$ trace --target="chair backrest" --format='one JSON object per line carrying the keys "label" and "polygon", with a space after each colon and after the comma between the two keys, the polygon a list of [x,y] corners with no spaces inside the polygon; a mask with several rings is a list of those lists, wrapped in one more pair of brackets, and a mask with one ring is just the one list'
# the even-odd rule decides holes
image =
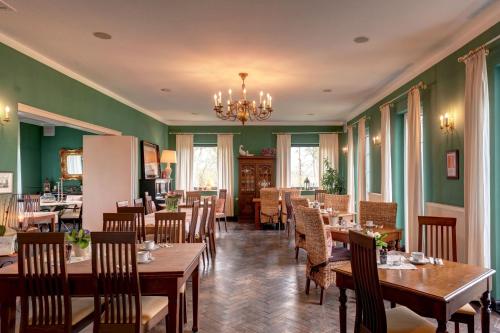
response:
{"label": "chair backrest", "polygon": [[141,198],[138,198],[134,199],[134,206],[137,207],[142,207],[144,206],[143,199]]}
{"label": "chair backrest", "polygon": [[291,199],[292,192],[287,192],[284,194],[284,198],[282,198],[282,201],[286,202],[285,203],[287,219],[287,222],[291,223],[293,220],[294,213],[293,212],[293,207]]}
{"label": "chair backrest", "polygon": [[260,197],[261,213],[265,214],[269,216],[278,215],[279,211],[279,192],[277,188],[261,188],[260,191]]}
{"label": "chair backrest", "polygon": [[155,214],[155,232],[154,237],[155,243],[184,243],[186,238],[185,224],[186,216],[186,212],[160,212]]}
{"label": "chair backrest", "polygon": [[316,208],[298,207],[297,210],[304,223],[304,228],[306,239],[306,250],[308,254],[308,259],[313,266],[328,262],[331,252],[331,244],[328,246],[327,238],[323,221],[320,211]]}
{"label": "chair backrest", "polygon": [[[140,332],[142,323],[141,296],[136,257],[136,232],[91,232],[92,250],[92,271],[94,283],[94,309],[94,332]],[[97,309],[102,309],[102,312]]]}
{"label": "chair backrest", "polygon": [[448,217],[418,216],[419,229],[418,238],[418,250],[425,253],[428,256],[441,258],[450,261],[457,261],[457,248],[456,225],[456,218]]}
{"label": "chair backrest", "polygon": [[151,214],[156,212],[156,206],[151,196],[149,195],[145,195],[145,202],[146,214]]}
{"label": "chair backrest", "polygon": [[118,201],[116,202],[116,206],[117,208],[122,207],[128,207],[129,205],[129,204],[128,200],[124,200],[122,201]]}
{"label": "chair backrest", "polygon": [[201,199],[201,192],[199,191],[187,191],[186,194],[186,199],[185,203],[187,207],[191,207],[193,205],[194,201],[200,201]]}
{"label": "chair backrest", "polygon": [[215,195],[210,197],[210,202],[209,207],[210,205],[210,210],[207,222],[207,229],[209,233],[215,231],[215,226],[216,208],[217,198]]}
{"label": "chair backrest", "polygon": [[349,211],[349,199],[350,199],[349,195],[324,194],[324,203],[325,209],[327,208],[331,208],[336,211],[345,212]]}
{"label": "chair backrest", "polygon": [[304,220],[301,213],[298,210],[299,207],[309,207],[309,202],[307,198],[302,197],[298,197],[296,198],[291,198],[292,205],[294,213],[295,224],[295,228],[296,232],[301,233],[299,234],[305,235],[305,229]]}
{"label": "chair backrest", "polygon": [[103,232],[115,232],[119,231],[126,232],[124,231],[136,232],[137,228],[136,221],[135,223],[136,218],[134,213],[103,213]]}
{"label": "chair backrest", "polygon": [[31,194],[27,195],[24,195],[25,212],[36,212],[40,211],[40,201],[41,195],[37,194]]}
{"label": "chair backrest", "polygon": [[394,227],[396,226],[397,203],[391,202],[380,202],[364,201],[360,201],[359,206],[359,214],[360,222],[362,225],[366,224],[366,221],[373,221],[377,225],[382,225]]}
{"label": "chair backrest", "polygon": [[196,229],[198,222],[198,218],[200,203],[200,201],[195,201],[193,204],[192,210],[191,219],[189,227],[188,242],[193,243],[195,242]]}
{"label": "chair backrest", "polygon": [[208,197],[204,199],[203,208],[203,210],[200,221],[199,234],[201,239],[204,239],[207,229],[207,223],[209,215],[210,208],[209,201],[210,200]]}
{"label": "chair backrest", "polygon": [[370,332],[374,333],[387,332],[387,326],[386,317],[382,293],[379,281],[376,258],[376,243],[374,238],[362,233],[350,230],[349,235],[351,255],[351,263],[356,295],[356,310],[362,312],[356,315],[361,318],[362,332]]}
{"label": "chair backrest", "polygon": [[220,213],[225,213],[225,199],[223,198],[217,198],[216,201],[216,207],[215,211],[217,214]]}
{"label": "chair backrest", "polygon": [[281,203],[281,211],[283,216],[287,215],[288,216],[287,212],[286,203],[285,197],[287,193],[289,193],[291,197],[299,197],[300,195],[300,191],[299,189],[287,188],[282,188],[278,191],[280,191]]}
{"label": "chair backrest", "polygon": [[324,203],[325,194],[327,193],[326,190],[316,189],[315,192],[315,201],[322,203]]}
{"label": "chair backrest", "polygon": [[49,326],[52,332],[71,332],[72,313],[66,265],[65,233],[53,232],[51,233],[18,233],[18,266],[20,285],[21,314],[20,321],[20,332],[41,332]]}
{"label": "chair backrest", "polygon": [[218,198],[221,199],[226,199],[227,197],[227,189],[220,189],[219,192]]}
{"label": "chair backrest", "polygon": [[134,214],[135,218],[135,230],[137,234],[137,239],[140,243],[146,240],[145,217],[145,207],[140,206],[138,207],[118,207],[117,209],[117,213],[123,213]]}
{"label": "chair backrest", "polygon": [[184,201],[185,195],[185,194],[184,190],[176,190],[172,191],[176,194],[177,194],[181,196],[180,200],[183,201]]}

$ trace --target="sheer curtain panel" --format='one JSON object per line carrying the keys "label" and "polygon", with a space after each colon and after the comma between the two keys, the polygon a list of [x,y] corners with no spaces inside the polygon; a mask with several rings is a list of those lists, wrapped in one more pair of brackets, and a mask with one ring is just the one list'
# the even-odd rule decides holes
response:
{"label": "sheer curtain panel", "polygon": [[366,201],[366,158],[365,160],[366,152],[366,139],[365,118],[361,118],[358,123],[358,130],[357,165],[358,185],[357,189],[358,207],[359,209],[359,201]]}
{"label": "sheer curtain panel", "polygon": [[380,108],[381,116],[381,183],[381,193],[383,201],[388,202],[392,202],[392,181],[391,158],[391,138],[390,115],[390,108],[389,104],[385,104]]}
{"label": "sheer curtain panel", "polygon": [[179,190],[189,191],[193,189],[192,181],[193,177],[193,158],[194,144],[193,135],[181,134],[183,135],[178,134],[176,137],[176,156],[177,160],[176,169],[176,184],[175,188]]}
{"label": "sheer curtain panel", "polygon": [[339,160],[338,151],[338,134],[334,133],[330,133],[326,134],[319,134],[319,149],[320,181],[323,175],[325,169],[324,166],[324,160],[327,159],[330,163],[332,167],[338,171]]}
{"label": "sheer curtain panel", "polygon": [[276,168],[277,166],[276,175],[276,184],[278,188],[289,188],[291,181],[291,134],[277,134],[277,159]]}
{"label": "sheer curtain panel", "polygon": [[355,212],[355,200],[354,177],[355,172],[354,167],[354,147],[353,134],[353,130],[352,126],[347,126],[348,144],[348,150],[347,163],[348,161],[347,168],[348,166],[347,175],[348,176],[347,183],[347,193],[349,196],[349,212]]}
{"label": "sheer curtain panel", "polygon": [[227,189],[227,194],[225,206],[225,210],[226,216],[234,216],[233,190],[234,186],[233,180],[234,176],[234,168],[233,163],[234,159],[233,152],[233,134],[219,134],[217,137],[217,153],[218,175],[218,189]]}

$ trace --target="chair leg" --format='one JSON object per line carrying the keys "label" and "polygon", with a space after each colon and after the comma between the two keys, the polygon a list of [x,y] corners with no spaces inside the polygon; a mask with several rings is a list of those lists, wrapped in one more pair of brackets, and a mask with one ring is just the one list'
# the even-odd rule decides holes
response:
{"label": "chair leg", "polygon": [[202,256],[203,264],[204,268],[206,266],[205,259],[205,254],[203,251]]}
{"label": "chair leg", "polygon": [[225,230],[227,233],[227,217],[228,216],[224,215],[224,222]]}
{"label": "chair leg", "polygon": [[305,291],[306,295],[309,295],[310,285],[310,280],[308,277],[306,280],[306,289]]}
{"label": "chair leg", "polygon": [[[184,298],[182,293],[179,298],[179,317],[178,319],[179,323],[183,323],[184,319],[183,317],[184,313],[183,311],[184,305]],[[179,325],[179,328],[178,332],[181,333],[183,332],[181,331],[180,328],[183,325]]]}
{"label": "chair leg", "polygon": [[206,245],[205,252],[207,257],[207,261],[210,262],[209,247],[209,242],[206,242],[205,240]]}
{"label": "chair leg", "polygon": [[295,259],[298,260],[299,248],[297,247],[295,247]]}
{"label": "chair leg", "polygon": [[220,224],[220,220],[218,217],[217,221],[219,233],[221,231]]}
{"label": "chair leg", "polygon": [[471,316],[471,318],[467,324],[467,329],[468,333],[474,333],[475,329],[474,324],[474,316]]}
{"label": "chair leg", "polygon": [[395,302],[391,302],[390,304],[391,308],[395,308],[396,307],[396,303]]}
{"label": "chair leg", "polygon": [[321,288],[320,297],[320,305],[324,304],[323,303],[324,293],[324,288]]}
{"label": "chair leg", "polygon": [[187,324],[187,302],[186,293],[182,294],[184,295],[184,299],[183,303],[184,307],[183,311],[184,317],[184,323]]}
{"label": "chair leg", "polygon": [[459,333],[460,329],[459,323],[457,322],[455,322],[455,333]]}
{"label": "chair leg", "polygon": [[168,333],[168,328],[169,316],[168,313],[165,317],[165,323],[166,333]]}

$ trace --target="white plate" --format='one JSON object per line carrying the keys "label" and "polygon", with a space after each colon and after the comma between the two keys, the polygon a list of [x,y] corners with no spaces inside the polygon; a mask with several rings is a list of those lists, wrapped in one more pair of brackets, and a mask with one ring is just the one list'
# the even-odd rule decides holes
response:
{"label": "white plate", "polygon": [[419,261],[415,260],[411,257],[409,257],[408,260],[410,263],[417,265],[421,265],[428,264],[430,262],[428,258],[424,258],[423,260]]}
{"label": "white plate", "polygon": [[154,251],[159,249],[160,247],[160,245],[159,244],[155,244],[153,248],[154,249],[146,249],[144,245],[140,245],[139,248],[139,250],[144,251]]}
{"label": "white plate", "polygon": [[150,257],[148,260],[144,261],[139,261],[138,259],[137,263],[140,264],[148,264],[155,260],[155,258],[154,257]]}

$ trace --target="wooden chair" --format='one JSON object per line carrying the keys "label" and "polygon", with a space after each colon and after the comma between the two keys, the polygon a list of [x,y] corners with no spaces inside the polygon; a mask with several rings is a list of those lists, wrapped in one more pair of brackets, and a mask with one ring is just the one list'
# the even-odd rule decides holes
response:
{"label": "wooden chair", "polygon": [[210,252],[213,258],[216,254],[215,230],[215,221],[216,203],[217,199],[216,196],[211,196],[210,201],[210,210],[207,222],[207,234],[209,242],[210,248]]}
{"label": "wooden chair", "polygon": [[198,224],[198,217],[200,205],[200,201],[194,201],[192,209],[191,218],[187,240],[190,244],[195,242],[196,232]]}
{"label": "wooden chair", "polygon": [[[349,255],[347,254],[343,257],[338,256],[332,257],[331,252],[333,243],[330,232],[326,230],[322,217],[318,209],[305,207],[297,207],[297,213],[302,217],[304,221],[306,240],[307,259],[306,272],[306,294],[309,294],[310,285],[310,281],[313,280],[317,286],[321,287],[320,301],[320,305],[323,305],[324,292],[329,286],[335,282],[335,275],[334,268],[349,262]],[[347,249],[343,250],[348,253]]]}
{"label": "wooden chair", "polygon": [[40,211],[40,201],[41,195],[37,194],[30,194],[28,195],[24,195],[24,198],[25,212],[36,212]]}
{"label": "wooden chair", "polygon": [[18,262],[20,297],[21,304],[20,327],[20,333],[53,332],[77,332],[84,328],[91,323],[94,312],[94,303],[92,298],[71,298],[69,294],[69,287],[66,262],[65,233],[53,232],[51,233],[18,233],[19,258]]}
{"label": "wooden chair", "polygon": [[122,207],[128,207],[129,205],[129,201],[127,200],[123,200],[125,201],[118,201],[116,202],[116,206],[117,208]]}
{"label": "wooden chair", "polygon": [[396,225],[397,207],[397,203],[391,202],[380,202],[364,201],[360,201],[359,206],[359,217],[361,225],[365,225],[367,221],[373,221],[374,224],[395,227]]}
{"label": "wooden chair", "polygon": [[330,208],[331,208],[335,211],[344,212],[348,212],[349,208],[349,202],[350,196],[348,195],[324,194],[324,205],[325,209]]}
{"label": "wooden chair", "polygon": [[136,218],[134,213],[103,213],[103,232],[128,231],[135,232],[137,228],[135,220]]}
{"label": "wooden chair", "polygon": [[207,245],[203,254],[203,261],[205,265],[205,255],[207,258],[207,263],[209,260],[209,252],[208,254],[209,249],[208,246],[209,242],[207,228],[207,223],[209,216],[210,207],[209,202],[210,198],[205,198],[204,200],[202,216],[201,216],[199,229],[198,230],[198,234],[195,235],[195,242],[205,243]]}
{"label": "wooden chair", "polygon": [[67,228],[66,225],[68,223],[72,223],[73,228],[79,229],[78,230],[82,228],[82,222],[83,204],[74,204],[72,207],[68,206],[62,210],[59,215],[58,224],[58,230],[61,231],[61,227],[63,226]]}
{"label": "wooden chair", "polygon": [[291,225],[294,221],[294,217],[292,201],[291,202],[292,193],[290,192],[286,192],[283,197],[282,200],[285,204],[286,212],[286,223],[287,233],[288,239],[290,236],[290,227]]}
{"label": "wooden chair", "polygon": [[134,206],[137,207],[144,207],[143,199],[141,198],[137,198],[135,199],[134,200]]}
{"label": "wooden chair", "polygon": [[221,230],[220,225],[220,220],[224,218],[224,223],[226,233],[227,231],[227,221],[226,210],[227,194],[227,190],[225,189],[219,189],[219,194],[216,205],[216,215],[215,217],[218,224],[218,227],[219,231]]}
{"label": "wooden chair", "polygon": [[263,223],[275,224],[280,222],[279,220],[280,212],[279,195],[279,191],[275,188],[261,188],[260,191],[260,197],[261,201],[260,206],[261,206],[260,217],[260,222]]}
{"label": "wooden chair", "polygon": [[97,309],[103,303],[103,313],[96,311],[94,315],[94,332],[132,332],[136,333],[149,331],[163,319],[168,323],[168,297],[158,296],[141,296],[136,257],[136,232],[91,232],[92,244],[92,270],[94,281],[94,305]]}
{"label": "wooden chair", "polygon": [[290,193],[291,197],[299,197],[300,195],[300,191],[299,189],[287,188],[282,188],[278,191],[280,191],[281,205],[281,219],[282,223],[285,223],[285,227],[287,226],[286,221],[287,223],[287,212],[285,196],[288,193]]}
{"label": "wooden chair", "polygon": [[135,218],[135,230],[128,230],[131,231],[136,231],[137,235],[137,240],[140,242],[144,242],[146,239],[145,216],[145,207],[140,206],[138,207],[121,207],[117,208],[117,213],[134,214]]}
{"label": "wooden chair", "polygon": [[201,191],[187,191],[186,194],[186,198],[185,205],[186,207],[190,207],[193,205],[194,201],[201,201]]}
{"label": "wooden chair", "polygon": [[160,212],[155,214],[155,226],[154,239],[155,243],[184,243],[186,239],[186,232],[185,228],[186,220],[186,212]]}
{"label": "wooden chair", "polygon": [[176,194],[177,194],[181,196],[180,200],[181,202],[184,201],[185,197],[185,193],[184,190],[176,190],[172,191]]}
{"label": "wooden chair", "polygon": [[[418,216],[419,229],[418,238],[418,252],[424,252],[426,256],[441,258],[450,261],[457,262],[457,248],[456,225],[456,218],[446,217]],[[459,323],[466,324],[469,333],[474,332],[474,318],[476,314],[475,310],[470,304],[466,304],[451,316],[451,321],[455,322],[455,332],[459,333]]]}
{"label": "wooden chair", "polygon": [[145,195],[145,202],[146,214],[152,214],[156,212],[157,211],[156,206],[151,196],[149,195]]}
{"label": "wooden chair", "polygon": [[315,196],[315,201],[319,202],[320,203],[324,203],[325,194],[327,193],[326,190],[318,189],[317,188],[314,192]]}
{"label": "wooden chair", "polygon": [[351,264],[356,296],[356,332],[387,333],[399,333],[412,332],[427,333],[436,332],[436,328],[429,322],[406,307],[401,306],[385,310],[382,292],[379,280],[376,258],[376,245],[375,238],[368,236],[368,235],[350,230],[349,235],[351,251]]}
{"label": "wooden chair", "polygon": [[294,214],[295,236],[295,258],[298,259],[299,249],[300,248],[305,250],[306,244],[305,228],[304,223],[302,216],[298,211],[298,207],[309,207],[309,202],[307,198],[299,197],[297,198],[291,198],[292,205]]}

